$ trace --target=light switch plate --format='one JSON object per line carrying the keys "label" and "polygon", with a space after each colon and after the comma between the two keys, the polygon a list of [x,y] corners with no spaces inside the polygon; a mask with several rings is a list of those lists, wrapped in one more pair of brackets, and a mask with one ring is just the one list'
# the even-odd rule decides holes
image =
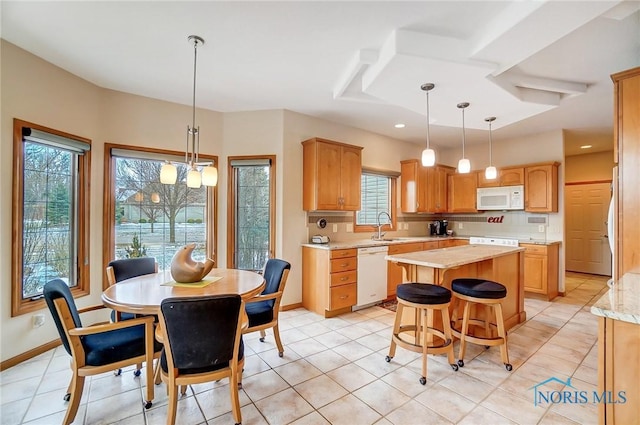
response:
{"label": "light switch plate", "polygon": [[545,229],[544,230],[544,225],[539,225],[538,228],[538,232],[543,233],[544,233]]}
{"label": "light switch plate", "polygon": [[353,232],[354,228],[353,230],[353,223],[347,223],[346,226],[346,231],[349,232]]}
{"label": "light switch plate", "polygon": [[338,226],[337,224],[333,224],[332,226],[332,230],[334,233],[338,231]]}
{"label": "light switch plate", "polygon": [[463,224],[464,223],[460,222],[458,224],[458,229],[463,229]]}

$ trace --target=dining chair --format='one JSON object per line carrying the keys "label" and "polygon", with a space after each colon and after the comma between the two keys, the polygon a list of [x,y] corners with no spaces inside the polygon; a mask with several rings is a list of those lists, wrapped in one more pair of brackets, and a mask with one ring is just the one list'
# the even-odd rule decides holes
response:
{"label": "dining chair", "polygon": [[273,328],[274,337],[278,350],[279,357],[283,357],[284,352],[279,333],[278,320],[281,299],[283,294],[291,266],[289,262],[279,259],[269,259],[266,264],[263,272],[263,276],[266,283],[265,288],[261,294],[246,301],[246,310],[249,321],[249,327],[243,330],[243,334],[260,331],[260,341],[264,342],[266,334],[265,329]]}
{"label": "dining chair", "polygon": [[[158,356],[163,346],[155,342],[153,317],[142,317],[114,323],[101,323],[84,327],[79,314],[105,308],[101,305],[86,307],[78,310],[68,285],[62,279],[54,279],[45,284],[43,294],[60,336],[64,348],[71,357],[72,377],[64,399],[69,402],[63,424],[67,425],[73,422],[77,412],[84,387],[85,377],[99,374],[116,369],[145,362],[149,368],[153,363],[154,356]],[[146,400],[143,406],[147,409],[151,407],[154,396],[153,373],[146,373]]]}
{"label": "dining chair", "polygon": [[169,397],[168,406],[167,425],[175,424],[177,408],[178,387],[228,378],[234,420],[237,424],[241,424],[241,416],[238,392],[238,377],[244,363],[241,328],[242,322],[246,320],[242,298],[236,294],[199,297],[168,298],[162,301],[160,310],[159,323],[164,349],[160,359],[162,381],[166,383]]}
{"label": "dining chair", "polygon": [[[158,265],[154,257],[140,257],[138,258],[131,258],[115,260],[109,262],[106,271],[108,285],[111,286],[121,281],[135,277],[158,272]],[[123,313],[113,310],[111,314],[112,321],[128,320],[136,316],[131,313]]]}

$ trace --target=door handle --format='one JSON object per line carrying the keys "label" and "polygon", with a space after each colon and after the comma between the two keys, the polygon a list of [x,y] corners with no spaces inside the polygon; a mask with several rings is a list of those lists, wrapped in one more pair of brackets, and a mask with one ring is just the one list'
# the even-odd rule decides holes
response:
{"label": "door handle", "polygon": [[604,238],[608,238],[608,235],[603,235]]}

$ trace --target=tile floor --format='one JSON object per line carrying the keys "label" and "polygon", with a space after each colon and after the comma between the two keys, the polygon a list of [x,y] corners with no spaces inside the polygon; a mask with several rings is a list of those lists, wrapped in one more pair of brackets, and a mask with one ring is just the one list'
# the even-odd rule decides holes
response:
{"label": "tile floor", "polygon": [[[456,372],[451,369],[444,356],[429,356],[426,386],[419,385],[421,365],[419,355],[399,348],[393,361],[386,363],[394,313],[376,306],[327,320],[303,309],[282,312],[281,317],[281,334],[285,347],[284,358],[278,357],[271,335],[261,344],[256,333],[245,336],[246,359],[241,398],[243,424],[398,424],[597,424],[596,404],[574,404],[534,403],[533,386],[551,377],[565,382],[570,377],[573,388],[590,392],[597,388],[597,321],[588,307],[606,291],[606,278],[568,273],[566,281],[567,295],[550,302],[527,298],[525,304],[528,320],[509,332],[509,352],[514,371],[508,373],[500,362],[498,346],[487,350],[471,345],[463,368]],[[62,399],[69,381],[68,355],[59,347],[1,373],[0,424],[60,424],[67,406]],[[79,411],[74,424],[152,425],[165,423],[167,409],[165,388],[157,386],[153,407],[145,411],[142,406],[144,380],[134,377],[130,368],[119,377],[109,373],[87,379]],[[177,425],[232,423],[227,383],[221,382],[189,387],[187,395],[178,402]],[[563,385],[555,381],[548,390],[561,390]]]}

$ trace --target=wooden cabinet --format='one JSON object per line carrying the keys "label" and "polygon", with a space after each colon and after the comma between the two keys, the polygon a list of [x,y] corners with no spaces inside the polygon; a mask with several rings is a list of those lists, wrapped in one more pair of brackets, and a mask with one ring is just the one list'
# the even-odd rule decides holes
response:
{"label": "wooden cabinet", "polygon": [[525,210],[526,212],[558,212],[558,170],[559,162],[548,163],[525,166],[524,171]]}
{"label": "wooden cabinet", "polygon": [[614,257],[617,263],[617,274],[616,279],[628,272],[640,268],[640,246],[638,242],[640,238],[640,182],[640,66],[611,76],[614,83],[614,161],[618,163],[617,207],[618,211],[617,218],[616,244]]}
{"label": "wooden cabinet", "polygon": [[525,248],[524,259],[524,290],[528,292],[545,295],[549,301],[558,295],[558,264],[559,260],[558,255],[558,244],[546,245],[524,244],[519,245]]}
{"label": "wooden cabinet", "polygon": [[446,239],[438,241],[438,248],[445,248],[459,246],[467,245],[469,244],[469,240],[461,239]]}
{"label": "wooden cabinet", "polygon": [[460,174],[450,174],[448,177],[448,183],[447,187],[448,195],[448,212],[453,213],[462,213],[477,212],[476,204],[477,180],[477,173]]}
{"label": "wooden cabinet", "polygon": [[455,170],[451,167],[436,165],[432,167],[423,167],[418,159],[407,160],[401,161],[401,211],[407,213],[425,212],[436,213],[446,212],[447,204],[447,175]]}
{"label": "wooden cabinet", "polygon": [[361,163],[361,147],[354,146],[319,138],[314,138],[302,142],[303,146],[303,209],[307,211],[323,210],[356,211],[360,209],[361,177],[362,168]]}
{"label": "wooden cabinet", "polygon": [[[598,345],[598,369],[599,375],[598,394],[607,394],[611,399],[604,403],[599,403],[599,424],[628,424],[637,423],[640,416],[640,361],[640,324],[602,317],[598,317],[599,326]],[[622,402],[621,391],[626,401]]]}
{"label": "wooden cabinet", "polygon": [[[392,262],[387,262],[387,297],[395,297],[397,285],[403,282],[403,268],[397,264]],[[421,242],[415,243],[392,244],[388,248],[388,255],[392,255],[413,252],[429,249],[437,248],[437,244],[433,247],[425,248],[425,243]]]}
{"label": "wooden cabinet", "polygon": [[502,168],[498,170],[498,175],[496,179],[486,180],[484,172],[478,172],[478,187],[490,187],[507,186],[524,185],[524,167],[510,167],[508,168]]}
{"label": "wooden cabinet", "polygon": [[357,249],[347,249],[331,250],[307,247],[303,247],[302,272],[302,303],[305,308],[328,317],[350,311],[357,301]]}

